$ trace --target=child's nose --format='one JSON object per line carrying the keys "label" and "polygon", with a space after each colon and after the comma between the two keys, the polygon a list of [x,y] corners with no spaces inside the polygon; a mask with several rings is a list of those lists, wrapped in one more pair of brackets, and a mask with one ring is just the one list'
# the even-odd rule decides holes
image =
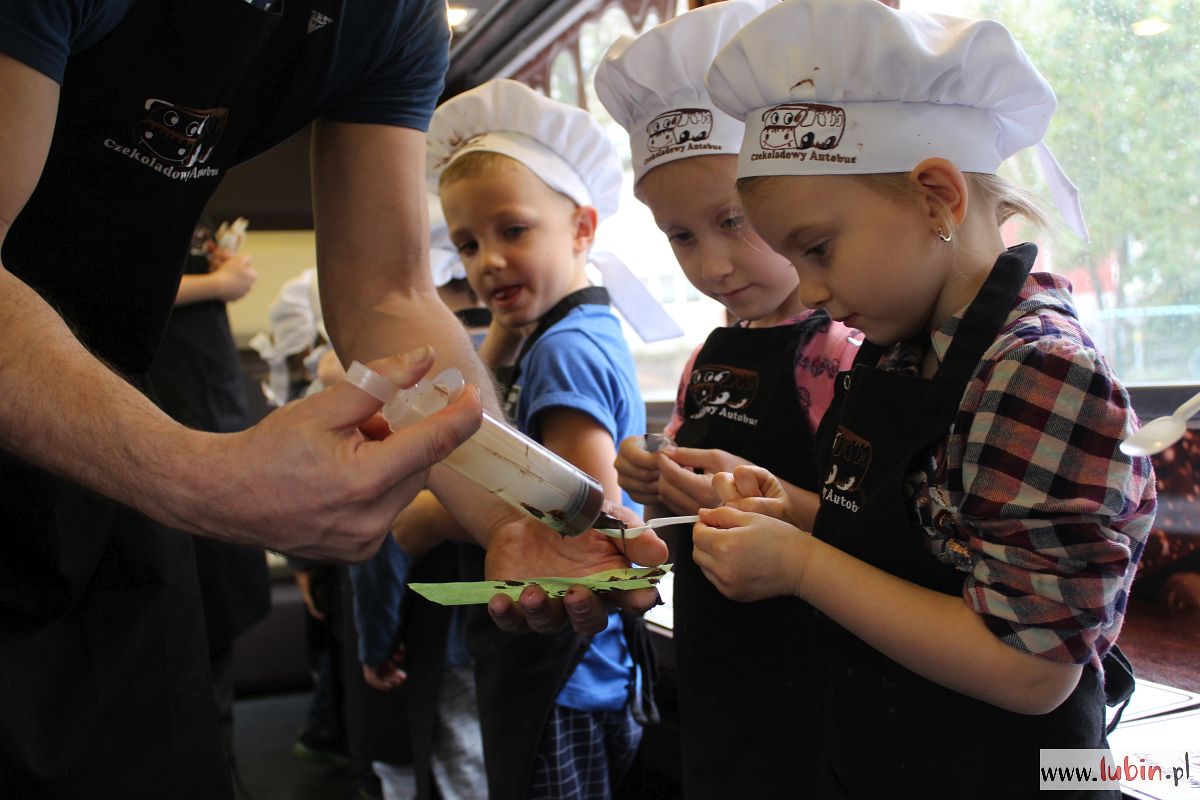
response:
{"label": "child's nose", "polygon": [[810,270],[802,268],[796,268],[799,279],[799,297],[802,304],[806,307],[812,309],[821,308],[830,301],[831,297],[828,287],[823,281]]}
{"label": "child's nose", "polygon": [[708,282],[718,283],[730,274],[733,270],[733,265],[724,248],[709,244],[705,244],[701,249],[700,255],[701,261],[701,274]]}
{"label": "child's nose", "polygon": [[478,256],[481,267],[485,270],[497,270],[502,269],[505,265],[505,260],[503,254],[502,249],[493,245],[480,243]]}

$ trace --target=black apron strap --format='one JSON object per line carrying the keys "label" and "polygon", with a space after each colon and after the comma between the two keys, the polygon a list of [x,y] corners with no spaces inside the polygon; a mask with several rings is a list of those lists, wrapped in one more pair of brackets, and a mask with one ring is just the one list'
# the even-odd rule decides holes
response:
{"label": "black apron strap", "polygon": [[1106,706],[1118,708],[1106,728],[1106,733],[1110,734],[1116,729],[1136,687],[1135,673],[1131,663],[1121,649],[1114,644],[1102,660],[1105,700]]}
{"label": "black apron strap", "polygon": [[1013,308],[1020,291],[1033,265],[1034,257],[1022,252],[1033,245],[1020,245],[1001,255],[963,317],[946,354],[933,380],[942,385],[966,385],[978,366],[980,356],[991,346]]}
{"label": "black apron strap", "polygon": [[575,308],[582,305],[609,305],[611,301],[607,288],[596,286],[590,286],[569,294],[563,298],[542,316],[534,330],[524,341],[513,364],[499,367],[494,370],[499,389],[499,393],[506,416],[512,421],[515,416],[517,398],[512,396],[512,391],[520,376],[520,364],[536,342],[545,332],[564,318]]}

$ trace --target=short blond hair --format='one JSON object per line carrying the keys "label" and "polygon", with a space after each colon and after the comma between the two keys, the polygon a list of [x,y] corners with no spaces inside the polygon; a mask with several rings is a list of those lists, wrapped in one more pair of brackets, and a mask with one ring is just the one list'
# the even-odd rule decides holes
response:
{"label": "short blond hair", "polygon": [[439,176],[439,187],[443,188],[461,179],[474,178],[494,172],[512,169],[521,163],[508,156],[494,151],[477,150],[462,155],[452,161]]}

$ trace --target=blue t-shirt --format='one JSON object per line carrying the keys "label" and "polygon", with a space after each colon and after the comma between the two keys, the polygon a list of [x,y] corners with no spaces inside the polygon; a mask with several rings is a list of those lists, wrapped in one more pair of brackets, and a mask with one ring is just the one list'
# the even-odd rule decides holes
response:
{"label": "blue t-shirt", "polygon": [[[441,92],[448,63],[449,32],[443,0],[356,0],[352,4],[328,0],[328,9],[311,9],[307,36],[292,43],[271,42],[269,46],[300,53],[295,71],[288,63],[289,74],[299,76],[282,86],[282,103],[272,111],[269,128],[258,131],[243,157],[247,158],[263,151],[318,117],[341,122],[384,124],[425,130]],[[0,51],[62,83],[70,56],[92,47],[116,27],[135,4],[132,0],[0,0]],[[147,42],[150,47],[169,44]]]}
{"label": "blue t-shirt", "polygon": [[[550,408],[565,407],[585,412],[605,427],[615,444],[629,436],[645,433],[645,407],[637,383],[634,363],[618,321],[607,306],[588,304],[575,307],[536,341],[520,363],[517,428],[540,442],[538,414]],[[633,662],[626,645],[619,612],[611,613],[607,629],[597,635],[555,701],[562,706],[585,711],[618,710],[625,706],[636,678]],[[623,503],[640,513],[642,509],[623,492]]]}

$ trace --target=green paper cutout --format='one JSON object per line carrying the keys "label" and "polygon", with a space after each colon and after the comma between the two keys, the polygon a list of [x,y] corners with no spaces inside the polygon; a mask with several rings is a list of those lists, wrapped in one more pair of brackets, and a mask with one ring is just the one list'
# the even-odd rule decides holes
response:
{"label": "green paper cutout", "polygon": [[526,580],[430,583],[412,583],[408,585],[410,589],[436,603],[449,606],[487,603],[495,594],[505,594],[516,600],[527,585],[535,584],[543,588],[551,598],[562,598],[571,586],[580,585],[594,592],[601,593],[612,591],[651,588],[672,568],[671,563],[655,567],[615,569],[577,578],[559,577],[532,578]]}

